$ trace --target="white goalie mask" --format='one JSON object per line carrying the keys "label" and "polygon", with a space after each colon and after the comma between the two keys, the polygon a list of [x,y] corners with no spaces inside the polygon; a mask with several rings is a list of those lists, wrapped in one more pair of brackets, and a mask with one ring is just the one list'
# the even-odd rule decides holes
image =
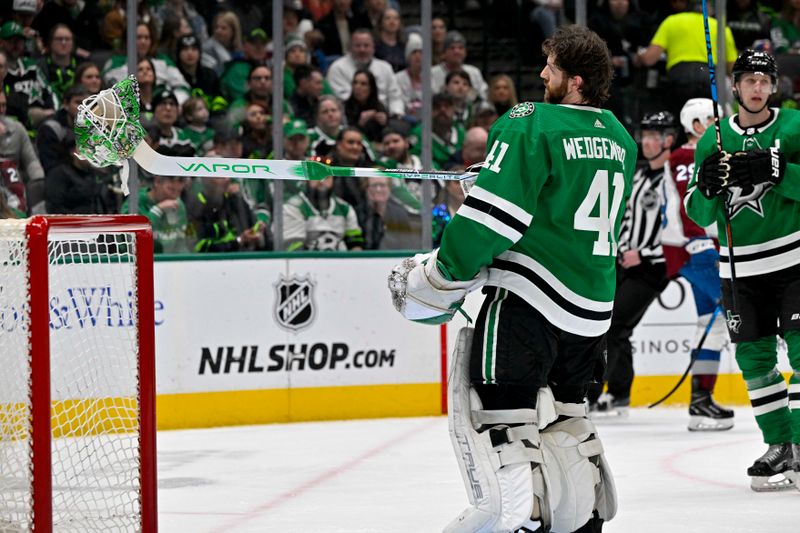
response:
{"label": "white goalie mask", "polygon": [[[686,133],[697,136],[693,126],[695,120],[699,120],[701,124],[706,125],[709,118],[713,118],[714,114],[714,104],[712,100],[707,98],[691,98],[685,103],[680,113],[680,121]],[[722,116],[722,108],[718,104],[718,116]]]}

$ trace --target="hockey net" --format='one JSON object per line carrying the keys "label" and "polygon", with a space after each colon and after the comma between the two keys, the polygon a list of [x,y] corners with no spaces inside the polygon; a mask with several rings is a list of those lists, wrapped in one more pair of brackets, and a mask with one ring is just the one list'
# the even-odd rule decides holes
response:
{"label": "hockey net", "polygon": [[144,217],[36,217],[26,220],[0,220],[0,531],[155,531],[155,447],[152,294],[152,238],[145,218]]}

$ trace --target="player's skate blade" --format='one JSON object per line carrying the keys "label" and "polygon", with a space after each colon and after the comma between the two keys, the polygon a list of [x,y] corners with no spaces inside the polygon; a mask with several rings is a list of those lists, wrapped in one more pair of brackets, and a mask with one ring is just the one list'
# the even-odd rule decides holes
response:
{"label": "player's skate blade", "polygon": [[691,404],[689,408],[690,421],[688,427],[688,431],[724,431],[732,428],[734,424],[734,411],[716,404],[713,400],[710,393],[706,391],[701,392],[693,392]]}
{"label": "player's skate blade", "polygon": [[753,491],[758,492],[778,492],[796,489],[800,490],[796,482],[796,477],[793,472],[788,471],[774,476],[755,476],[751,477],[751,482],[750,486]]}
{"label": "player's skate blade", "polygon": [[796,474],[791,470],[792,456],[792,449],[789,443],[770,445],[766,453],[755,461],[753,465],[747,469],[747,473],[751,478],[751,490],[758,492],[772,492],[790,490],[796,487]]}
{"label": "player's skate blade", "polygon": [[629,417],[629,407],[625,406],[626,407],[616,407],[601,411],[589,411],[589,419],[596,421],[607,421],[625,419]]}
{"label": "player's skate blade", "polygon": [[627,418],[629,414],[630,398],[617,398],[613,395],[609,393],[602,393],[596,403],[589,404],[589,418],[593,420],[610,420],[623,418]]}
{"label": "player's skate blade", "polygon": [[690,416],[690,420],[688,426],[688,431],[723,431],[731,429],[734,425],[734,421],[733,418],[725,419],[719,419],[703,416]]}

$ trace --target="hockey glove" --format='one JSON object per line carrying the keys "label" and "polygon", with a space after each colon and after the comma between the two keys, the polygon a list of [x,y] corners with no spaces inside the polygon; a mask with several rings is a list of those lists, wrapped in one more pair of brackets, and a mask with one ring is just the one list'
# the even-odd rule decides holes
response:
{"label": "hockey glove", "polygon": [[699,167],[697,179],[699,189],[704,196],[709,199],[719,196],[728,185],[730,166],[728,162],[730,158],[730,154],[724,151],[720,151],[714,153],[706,158]]}
{"label": "hockey glove", "polygon": [[413,321],[428,324],[439,324],[449,321],[460,307],[468,293],[484,285],[488,278],[487,270],[483,268],[473,280],[463,281],[452,280],[441,263],[437,259],[438,249],[429,254],[418,254],[411,258],[407,258],[399,265],[393,268],[389,276],[388,283],[394,307],[406,318]]}
{"label": "hockey glove", "polygon": [[730,171],[729,185],[745,188],[765,183],[769,183],[774,186],[779,184],[783,178],[786,168],[786,158],[775,146],[771,148],[737,152],[729,159]]}
{"label": "hockey glove", "polygon": [[680,270],[680,274],[692,284],[696,289],[705,294],[713,301],[719,300],[720,294],[719,267],[719,254],[712,239],[703,237],[693,239],[684,247],[690,255],[689,260]]}

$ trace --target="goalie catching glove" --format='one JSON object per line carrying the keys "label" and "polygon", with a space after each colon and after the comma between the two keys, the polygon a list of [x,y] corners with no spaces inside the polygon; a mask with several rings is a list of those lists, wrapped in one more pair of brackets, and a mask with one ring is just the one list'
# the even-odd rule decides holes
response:
{"label": "goalie catching glove", "polygon": [[703,161],[698,170],[697,181],[699,190],[706,198],[711,199],[721,194],[723,190],[727,188],[729,184],[730,174],[731,167],[729,163],[731,156],[728,152],[722,151],[718,151],[709,156]]}
{"label": "goalie catching glove", "polygon": [[428,324],[439,324],[449,321],[460,307],[468,293],[483,286],[488,278],[487,269],[482,269],[471,281],[454,281],[444,267],[437,259],[438,249],[428,254],[417,254],[394,267],[388,279],[388,283],[394,307],[406,318],[413,321]]}
{"label": "goalie catching glove", "polygon": [[775,147],[767,149],[759,149],[747,151],[737,152],[729,159],[730,173],[729,179],[731,185],[745,188],[765,183],[775,186],[781,182],[786,169],[786,157]]}

